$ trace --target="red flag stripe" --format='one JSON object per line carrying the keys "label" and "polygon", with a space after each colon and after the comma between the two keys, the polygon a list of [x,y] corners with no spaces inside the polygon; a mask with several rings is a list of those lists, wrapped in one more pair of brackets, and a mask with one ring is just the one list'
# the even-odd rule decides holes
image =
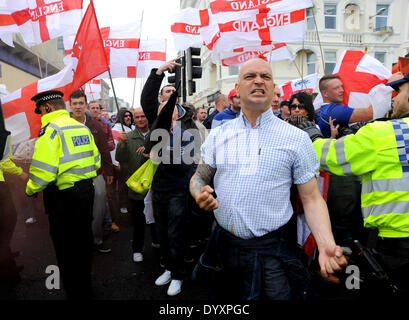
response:
{"label": "red flag stripe", "polygon": [[201,24],[202,27],[207,26],[209,26],[209,22],[210,18],[209,17],[209,13],[207,9],[203,9],[205,10],[200,10],[199,12]]}
{"label": "red flag stripe", "polygon": [[16,24],[15,20],[13,18],[10,14],[0,14],[0,27],[3,26],[8,26]]}
{"label": "red flag stripe", "polygon": [[37,0],[37,6],[35,9],[31,9],[27,8],[19,11],[14,12],[11,14],[17,24],[17,25],[21,25],[25,23],[30,20],[35,21],[42,17],[45,17],[49,15],[57,14],[71,10],[75,10],[82,9],[82,0],[67,0],[57,1],[49,4],[45,4],[43,0]]}
{"label": "red flag stripe", "polygon": [[173,23],[171,27],[171,32],[176,33],[182,33],[186,34],[199,35],[200,33],[200,25],[192,25],[184,23]]}
{"label": "red flag stripe", "polygon": [[139,52],[139,61],[157,60],[162,61],[166,61],[166,54],[165,52],[153,51],[147,51],[145,52]]}
{"label": "red flag stripe", "polygon": [[212,13],[215,14],[221,12],[232,12],[252,10],[256,9],[265,8],[267,4],[269,4],[282,1],[283,0],[251,0],[233,1],[217,0],[210,3],[210,8]]}

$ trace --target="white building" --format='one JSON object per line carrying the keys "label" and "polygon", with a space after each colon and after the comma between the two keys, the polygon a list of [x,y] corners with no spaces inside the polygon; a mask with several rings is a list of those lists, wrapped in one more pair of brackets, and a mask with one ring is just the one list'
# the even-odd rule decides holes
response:
{"label": "white building", "polygon": [[[293,43],[288,45],[295,57],[295,61],[284,60],[271,62],[275,82],[279,85],[296,78],[317,72],[319,77],[327,73],[331,73],[339,57],[345,49],[360,50],[365,51],[379,60],[390,69],[399,56],[404,56],[409,53],[409,0],[311,0],[315,6],[306,10],[306,27],[304,43]],[[202,47],[202,60],[203,74],[201,79],[196,80],[196,93],[187,99],[196,106],[208,106],[212,104],[216,93],[221,92],[227,95],[237,81],[238,67],[222,67],[211,62],[209,49]],[[209,0],[181,0],[181,8],[192,7],[203,9],[209,7]]]}

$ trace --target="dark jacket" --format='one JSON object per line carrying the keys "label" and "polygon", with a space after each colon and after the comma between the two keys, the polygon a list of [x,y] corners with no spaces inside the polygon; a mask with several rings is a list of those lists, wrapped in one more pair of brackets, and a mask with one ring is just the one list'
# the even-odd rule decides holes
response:
{"label": "dark jacket", "polygon": [[88,117],[86,117],[85,125],[89,128],[94,137],[95,143],[101,155],[101,167],[97,174],[103,172],[104,176],[113,176],[113,167],[112,160],[110,154],[110,148],[107,142],[106,138],[106,134],[104,130],[100,124],[96,121]]}
{"label": "dark jacket", "polygon": [[[119,142],[116,149],[115,159],[121,163],[126,163],[128,171],[127,172],[127,177],[130,177],[148,158],[144,156],[137,153],[136,151],[139,147],[143,146],[145,141],[145,137],[136,129],[131,132],[127,133],[127,141],[123,142]],[[145,196],[134,192],[130,189],[128,189],[128,197],[133,200],[143,200]]]}
{"label": "dark jacket", "polygon": [[[150,129],[152,125],[157,116],[158,108],[160,104],[158,99],[159,95],[160,89],[161,84],[165,74],[159,75],[156,74],[157,68],[153,68],[145,84],[141,94],[141,105],[145,115],[148,120]],[[190,108],[186,108],[182,106],[177,104],[178,111],[180,116],[181,128],[184,130],[193,128],[198,129],[192,118],[193,112]]]}

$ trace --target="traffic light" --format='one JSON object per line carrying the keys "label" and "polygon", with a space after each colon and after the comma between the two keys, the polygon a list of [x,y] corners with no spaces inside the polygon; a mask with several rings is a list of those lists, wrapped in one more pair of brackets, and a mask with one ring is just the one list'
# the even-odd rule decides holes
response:
{"label": "traffic light", "polygon": [[186,50],[186,70],[187,82],[188,92],[189,96],[196,92],[196,85],[193,79],[197,79],[202,77],[202,72],[201,61],[200,57],[193,57],[196,56],[200,56],[200,51],[201,51],[200,47],[191,47]]}
{"label": "traffic light", "polygon": [[[176,88],[178,88],[179,86],[178,93],[178,97],[181,97],[181,88],[182,90],[180,83],[182,80],[182,67],[180,66],[175,66],[175,67],[172,73],[173,74],[175,75],[169,76],[168,77],[168,83]],[[182,56],[180,59],[176,60],[177,63],[181,63],[183,67],[183,60],[184,60]]]}

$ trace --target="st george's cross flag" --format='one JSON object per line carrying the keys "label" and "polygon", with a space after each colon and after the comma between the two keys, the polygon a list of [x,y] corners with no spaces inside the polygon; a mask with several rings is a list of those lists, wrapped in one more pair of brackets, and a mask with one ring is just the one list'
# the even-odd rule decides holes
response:
{"label": "st george's cross flag", "polygon": [[203,41],[200,32],[201,28],[209,25],[209,14],[207,9],[201,10],[194,8],[186,8],[181,10],[176,14],[174,18],[174,22],[171,26],[171,30],[173,37],[176,50],[179,51],[185,50],[190,47],[202,46]]}
{"label": "st george's cross flag", "polygon": [[101,93],[102,89],[101,84],[101,80],[100,80],[95,79],[91,80],[84,85],[85,93],[87,97],[87,101],[89,102],[95,100],[97,100],[101,98]]}
{"label": "st george's cross flag", "polygon": [[[392,73],[379,61],[373,57],[361,51],[349,50],[345,50],[341,55],[332,73],[338,75],[343,83],[344,93],[344,99],[343,104],[353,108],[365,108],[372,104],[374,115],[373,119],[381,118],[386,114],[391,107],[391,98],[393,89],[384,85],[388,80]],[[314,109],[319,109],[323,102],[320,92],[314,101]]]}
{"label": "st george's cross flag", "polygon": [[153,68],[158,68],[166,62],[166,46],[167,44],[166,39],[150,39],[146,40],[141,40],[141,43],[139,53],[139,58],[137,66],[137,71],[136,78],[147,78]]}
{"label": "st george's cross flag", "polygon": [[4,1],[6,0],[0,1],[0,39],[5,43],[10,46],[14,47],[13,40],[13,35],[14,33],[18,33],[18,27],[14,19],[11,15],[11,13],[6,1]]}
{"label": "st george's cross flag", "polygon": [[82,0],[6,0],[8,7],[22,37],[25,43],[30,47],[60,36],[69,35],[75,35],[80,24],[82,15]]}
{"label": "st george's cross flag", "polygon": [[91,1],[81,23],[77,36],[74,43],[74,48],[71,54],[71,59],[66,60],[68,63],[65,68],[56,74],[46,78],[37,81],[6,96],[1,99],[2,103],[6,127],[11,133],[13,145],[14,144],[37,137],[41,126],[41,119],[40,115],[34,113],[35,106],[31,99],[35,94],[50,90],[61,90],[64,94],[64,100],[67,101],[71,93],[78,89],[88,81],[108,69],[108,66],[105,59],[105,55],[93,4]]}
{"label": "st george's cross flag", "polygon": [[318,76],[317,72],[306,76],[302,78],[295,79],[285,83],[284,84],[280,86],[281,98],[281,100],[290,100],[292,94],[302,91],[307,93],[312,94],[316,88]]}

